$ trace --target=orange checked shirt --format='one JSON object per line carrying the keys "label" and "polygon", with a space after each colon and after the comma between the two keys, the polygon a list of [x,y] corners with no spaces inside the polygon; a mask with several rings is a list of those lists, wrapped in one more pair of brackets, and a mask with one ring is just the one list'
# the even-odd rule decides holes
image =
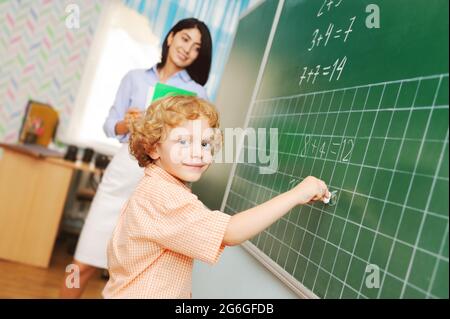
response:
{"label": "orange checked shirt", "polygon": [[204,206],[186,185],[158,166],[151,164],[145,170],[145,175],[122,210],[119,220],[108,246],[108,265],[110,278],[102,293],[105,298],[191,298],[193,260],[198,259],[212,264],[216,262],[224,248],[222,242],[229,220],[230,216],[219,211],[211,211]]}

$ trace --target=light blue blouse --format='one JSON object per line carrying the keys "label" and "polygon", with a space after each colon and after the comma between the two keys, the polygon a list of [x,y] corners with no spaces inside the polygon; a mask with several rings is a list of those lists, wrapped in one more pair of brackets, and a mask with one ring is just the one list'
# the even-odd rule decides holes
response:
{"label": "light blue blouse", "polygon": [[[157,72],[156,65],[151,68],[146,70],[142,69],[132,70],[127,73],[122,80],[116,95],[114,103],[110,110],[103,126],[104,131],[108,137],[114,137],[123,143],[128,141],[128,134],[124,135],[117,135],[115,132],[115,126],[117,122],[123,120],[126,112],[131,107],[139,108],[145,111],[147,95],[151,87],[155,86],[159,79]],[[196,82],[191,78],[186,70],[182,70],[171,77],[166,81],[166,84],[194,92],[201,98],[208,99],[205,88]]]}

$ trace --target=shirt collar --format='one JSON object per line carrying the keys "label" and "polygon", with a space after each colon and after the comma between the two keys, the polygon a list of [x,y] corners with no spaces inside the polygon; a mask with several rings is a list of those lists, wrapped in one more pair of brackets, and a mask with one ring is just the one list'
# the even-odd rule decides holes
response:
{"label": "shirt collar", "polygon": [[183,70],[177,73],[177,75],[179,75],[182,80],[186,82],[192,81],[191,80],[191,78],[189,74],[186,70]]}
{"label": "shirt collar", "polygon": [[[177,77],[181,78],[184,82],[188,82],[192,80],[192,79],[189,74],[185,69],[182,70],[174,74],[170,79],[176,77]],[[154,66],[147,70],[147,72],[152,72],[159,81],[157,69],[157,65],[155,64]]]}
{"label": "shirt collar", "polygon": [[170,183],[181,186],[190,192],[191,192],[191,189],[183,182],[179,179],[169,173],[162,168],[155,164],[150,164],[144,169],[144,173],[147,175],[151,176],[155,176],[164,180]]}
{"label": "shirt collar", "polygon": [[156,64],[154,66],[146,70],[146,72],[156,75],[157,75],[157,71]]}

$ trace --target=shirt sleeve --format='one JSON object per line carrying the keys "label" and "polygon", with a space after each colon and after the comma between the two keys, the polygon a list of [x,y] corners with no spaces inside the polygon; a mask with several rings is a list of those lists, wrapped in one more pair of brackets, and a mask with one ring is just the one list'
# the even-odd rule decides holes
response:
{"label": "shirt sleeve", "polygon": [[117,135],[115,132],[115,126],[117,122],[124,119],[126,112],[130,105],[131,94],[132,90],[132,70],[123,77],[116,95],[114,103],[111,108],[103,126],[103,130],[108,137],[113,137],[118,138],[121,143],[127,138],[127,135]]}
{"label": "shirt sleeve", "polygon": [[213,211],[209,209],[193,194],[181,189],[177,196],[170,196],[175,194],[171,191],[165,192],[155,199],[154,195],[150,202],[150,206],[154,207],[154,211],[146,211],[146,227],[141,229],[142,235],[146,238],[157,243],[166,249],[212,264],[217,262],[224,248],[222,244],[225,233],[231,216],[219,211]]}

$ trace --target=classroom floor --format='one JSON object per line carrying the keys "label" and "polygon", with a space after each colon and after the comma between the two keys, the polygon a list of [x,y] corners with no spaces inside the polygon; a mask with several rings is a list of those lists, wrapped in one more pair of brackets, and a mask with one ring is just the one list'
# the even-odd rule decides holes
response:
{"label": "classroom floor", "polygon": [[[58,298],[59,292],[59,288],[62,282],[66,265],[70,263],[72,259],[72,255],[68,251],[68,247],[69,243],[63,239],[58,239],[55,246],[50,265],[47,269],[25,265],[0,259],[0,298],[40,298],[49,299]],[[101,293],[106,283],[106,279],[102,278],[102,272],[99,270],[89,283],[82,297],[84,299],[95,299],[102,298]]]}

